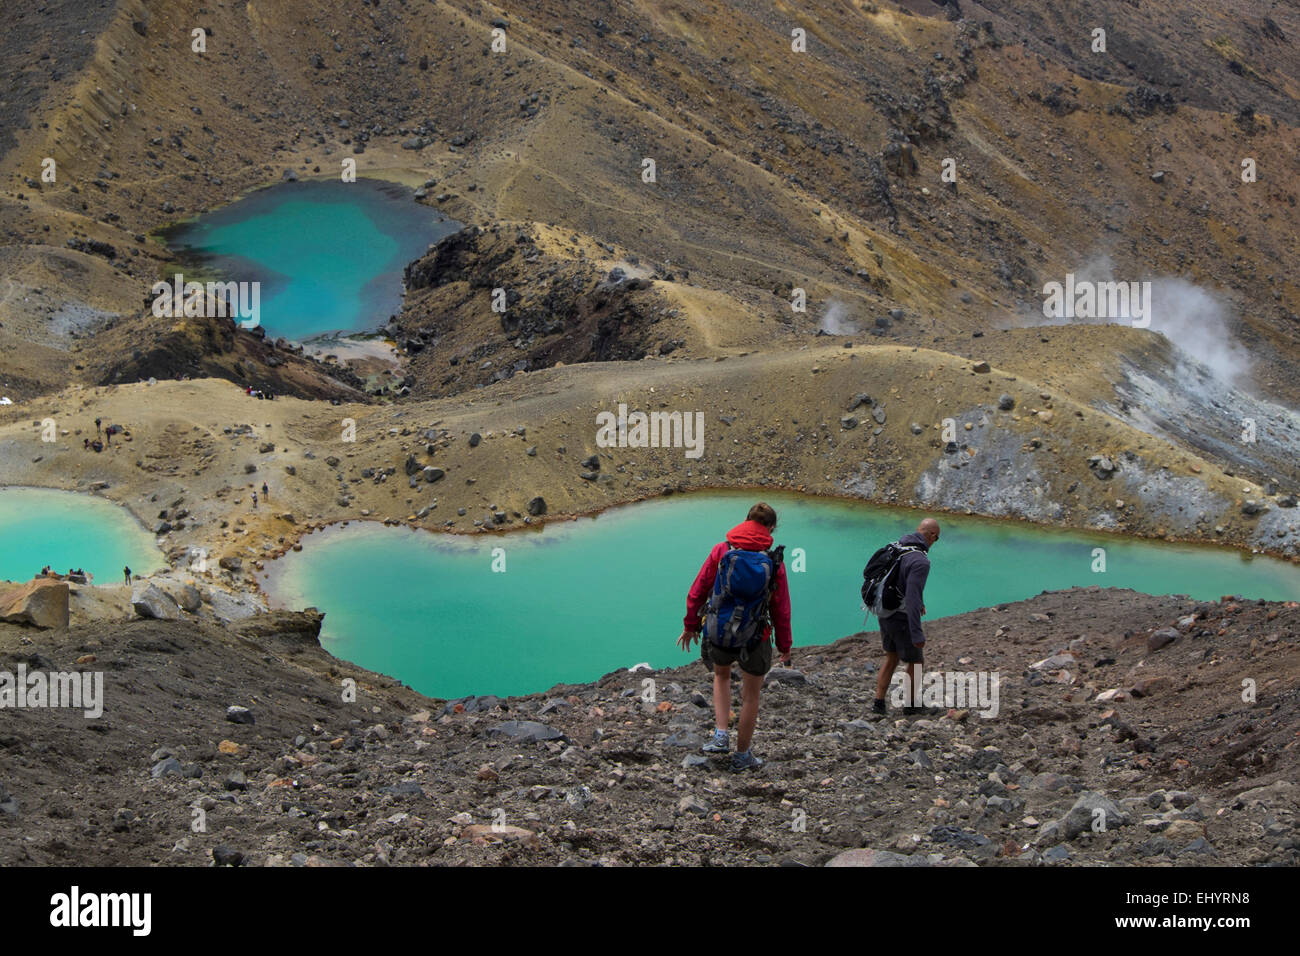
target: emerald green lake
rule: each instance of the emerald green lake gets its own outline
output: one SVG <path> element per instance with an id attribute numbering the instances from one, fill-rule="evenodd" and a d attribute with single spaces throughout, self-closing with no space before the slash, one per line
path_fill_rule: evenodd
<path id="1" fill-rule="evenodd" d="M 414 200 L 412 190 L 398 184 L 360 178 L 356 182 L 328 181 L 289 182 L 258 190 L 236 202 L 165 230 L 162 237 L 177 255 L 181 272 L 187 266 L 232 282 L 260 282 L 260 323 L 268 335 L 298 341 L 335 333 L 352 333 L 377 329 L 401 308 L 403 268 L 426 251 L 430 244 L 458 228 L 458 224 Z"/>
<path id="2" fill-rule="evenodd" d="M 393 677 L 430 696 L 452 698 L 474 694 L 521 694 L 586 680 L 644 661 L 656 667 L 679 666 L 694 657 L 677 649 L 687 591 L 711 547 L 744 518 L 754 494 L 698 493 L 631 505 L 589 518 L 511 534 L 464 537 L 358 522 L 317 532 L 270 566 L 262 584 L 279 606 L 316 606 L 326 613 L 321 643 L 334 655 Z M 926 596 L 928 620 L 1072 586 L 1111 586 L 1209 599 L 1228 594 L 1277 600 L 1300 598 L 1300 566 L 1229 550 L 1171 545 L 948 516 L 935 549 Z M 862 567 L 875 548 L 916 528 L 918 513 L 790 495 L 763 495 L 779 512 L 776 542 L 787 546 L 796 665 L 799 645 L 824 644 L 864 629 L 859 594 Z M 1106 572 L 1093 572 L 1096 547 L 1105 548 Z"/>
<path id="3" fill-rule="evenodd" d="M 167 565 L 151 534 L 124 508 L 91 495 L 57 490 L 0 486 L 0 580 L 27 581 L 47 565 L 61 574 L 78 567 L 94 575 L 93 584 L 121 584 L 123 566 L 130 566 L 135 573 L 148 573 Z"/>

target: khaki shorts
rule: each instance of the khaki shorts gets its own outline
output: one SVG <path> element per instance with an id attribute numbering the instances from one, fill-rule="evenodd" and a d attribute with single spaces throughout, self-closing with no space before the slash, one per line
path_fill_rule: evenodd
<path id="1" fill-rule="evenodd" d="M 771 641 L 766 639 L 760 641 L 753 651 L 746 654 L 743 648 L 731 649 L 716 646 L 706 637 L 701 637 L 701 661 L 708 666 L 728 666 L 738 662 L 743 672 L 756 676 L 764 676 L 771 669 L 773 660 L 773 649 Z"/>

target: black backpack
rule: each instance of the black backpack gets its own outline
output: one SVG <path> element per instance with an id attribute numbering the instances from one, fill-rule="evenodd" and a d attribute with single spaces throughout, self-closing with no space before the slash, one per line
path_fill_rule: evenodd
<path id="1" fill-rule="evenodd" d="M 901 605 L 903 595 L 898 585 L 901 560 L 904 554 L 911 552 L 924 552 L 924 549 L 914 546 L 906 546 L 893 542 L 879 549 L 873 554 L 863 571 L 864 581 L 861 590 L 862 601 L 869 614 L 873 614 L 882 619 L 895 613 Z"/>

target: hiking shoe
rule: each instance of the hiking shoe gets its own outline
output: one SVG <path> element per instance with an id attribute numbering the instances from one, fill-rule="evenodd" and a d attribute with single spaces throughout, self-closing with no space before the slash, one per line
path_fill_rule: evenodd
<path id="1" fill-rule="evenodd" d="M 884 700 L 877 699 L 873 701 L 872 710 L 873 713 L 882 716 L 886 714 L 886 706 Z"/>
<path id="2" fill-rule="evenodd" d="M 702 745 L 702 751 L 706 753 L 726 753 L 730 750 L 729 743 L 729 738 L 727 732 L 715 729 L 714 735 L 706 742 Z"/>
<path id="3" fill-rule="evenodd" d="M 763 766 L 764 761 L 752 754 L 752 751 L 733 753 L 731 763 L 731 769 L 736 772 L 752 769 L 757 770 Z"/>

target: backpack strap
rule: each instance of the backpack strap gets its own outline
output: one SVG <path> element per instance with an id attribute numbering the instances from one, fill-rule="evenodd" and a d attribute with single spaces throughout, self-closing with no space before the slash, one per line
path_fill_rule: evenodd
<path id="1" fill-rule="evenodd" d="M 905 546 L 895 542 L 894 546 L 898 553 L 893 563 L 882 579 L 882 589 L 890 577 L 897 569 L 901 575 L 901 562 L 904 556 L 908 553 L 926 553 L 925 549 L 912 545 Z M 894 589 L 901 594 L 896 577 L 895 582 Z"/>
<path id="2" fill-rule="evenodd" d="M 753 643 L 753 647 L 771 625 L 770 610 L 770 604 L 778 572 L 784 562 L 784 545 L 781 545 L 765 553 L 773 563 L 773 569 L 767 585 L 766 593 L 763 601 L 758 636 Z"/>

